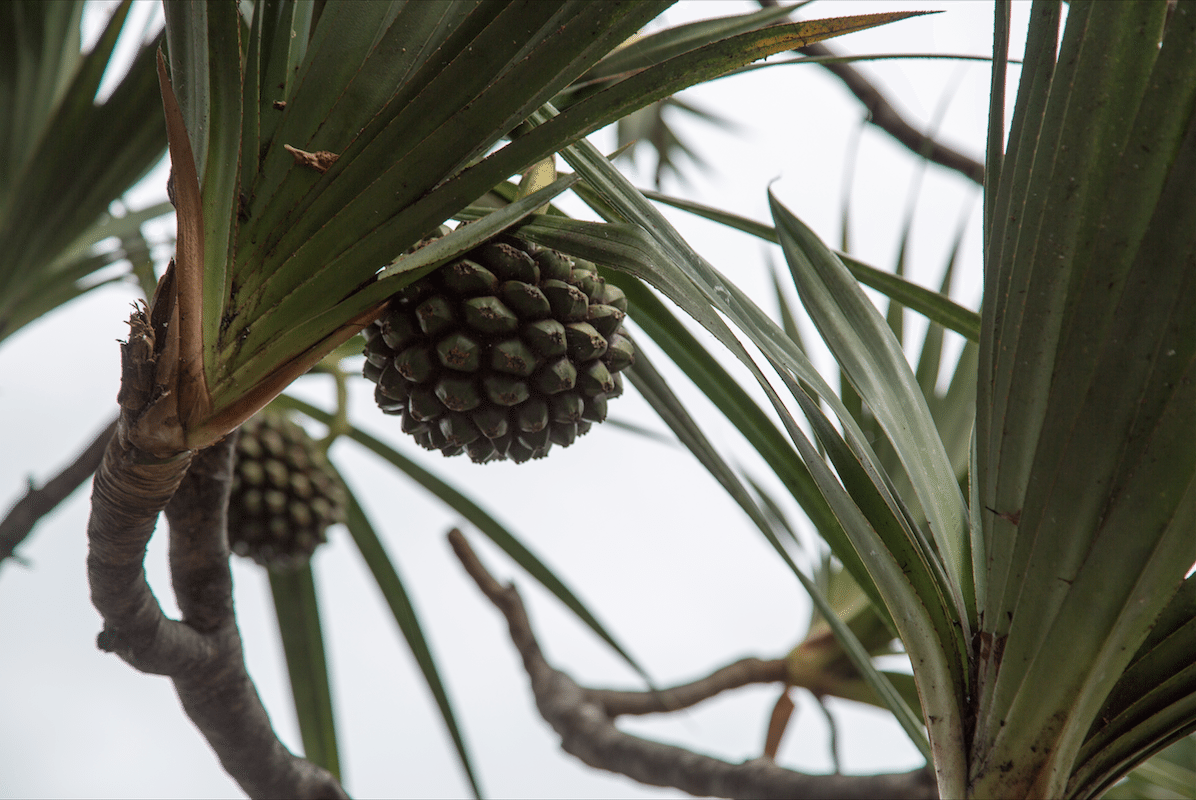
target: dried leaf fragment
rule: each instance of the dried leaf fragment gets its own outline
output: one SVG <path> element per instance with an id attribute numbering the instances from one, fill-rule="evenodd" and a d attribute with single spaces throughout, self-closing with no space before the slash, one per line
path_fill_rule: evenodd
<path id="1" fill-rule="evenodd" d="M 764 751 L 764 757 L 775 761 L 782 737 L 786 730 L 795 707 L 793 700 L 789 695 L 789 686 L 785 686 L 773 710 L 768 726 Z"/>
<path id="2" fill-rule="evenodd" d="M 339 158 L 338 154 L 328 151 L 307 152 L 284 144 L 284 148 L 294 156 L 296 163 L 312 168 L 324 174 Z"/>

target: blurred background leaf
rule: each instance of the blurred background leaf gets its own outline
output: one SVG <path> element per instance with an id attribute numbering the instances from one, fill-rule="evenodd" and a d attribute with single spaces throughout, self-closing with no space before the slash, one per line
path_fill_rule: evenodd
<path id="1" fill-rule="evenodd" d="M 0 342 L 32 321 L 92 289 L 127 275 L 129 271 L 97 277 L 99 271 L 116 262 L 145 260 L 149 248 L 139 232 L 143 223 L 171 212 L 166 204 L 131 210 L 116 202 L 162 158 L 166 142 L 153 58 L 160 36 L 141 42 L 125 76 L 101 97 L 100 86 L 129 16 L 131 0 L 117 5 L 95 45 L 86 53 L 80 51 L 84 0 L 55 0 L 51 2 L 12 2 L 0 8 L 0 107 L 5 108 L 0 128 L 0 262 Z"/>

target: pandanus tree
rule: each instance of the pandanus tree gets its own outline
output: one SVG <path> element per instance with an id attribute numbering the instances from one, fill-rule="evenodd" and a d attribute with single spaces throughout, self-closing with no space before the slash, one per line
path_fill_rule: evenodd
<path id="1" fill-rule="evenodd" d="M 380 405 L 445 452 L 501 440 L 528 415 L 482 422 L 457 384 L 395 389 L 392 372 L 422 386 L 421 358 L 461 371 L 471 357 L 503 359 L 502 375 L 544 375 L 535 340 L 473 340 L 465 329 L 440 327 L 465 312 L 426 304 L 468 283 L 473 312 L 502 327 L 494 298 L 517 310 L 582 298 L 559 343 L 572 357 L 590 342 L 601 354 L 575 360 L 592 387 L 568 414 L 545 402 L 559 444 L 602 416 L 620 369 L 766 537 L 816 604 L 816 623 L 789 657 L 712 675 L 708 685 L 626 694 L 584 689 L 544 661 L 517 593 L 496 583 L 459 532 L 451 542 L 473 579 L 506 616 L 545 718 L 585 763 L 700 794 L 817 796 L 1094 797 L 1196 727 L 1196 583 L 1196 218 L 1196 3 L 1070 3 L 1034 3 L 1018 90 L 1006 93 L 1010 4 L 996 3 L 989 144 L 984 173 L 984 290 L 979 313 L 831 249 L 771 195 L 772 227 L 691 202 L 686 209 L 779 244 L 804 310 L 842 371 L 837 390 L 812 365 L 786 305 L 779 324 L 709 262 L 583 136 L 686 87 L 823 38 L 910 16 L 902 13 L 790 23 L 781 9 L 670 30 L 624 44 L 669 3 L 515 2 L 259 3 L 167 3 L 164 49 L 145 48 L 131 75 L 155 77 L 167 125 L 177 235 L 175 255 L 123 342 L 120 416 L 94 480 L 88 569 L 93 599 L 105 622 L 98 644 L 142 671 L 166 675 L 226 769 L 249 795 L 341 795 L 311 571 L 280 568 L 271 572 L 309 762 L 280 745 L 245 670 L 230 595 L 226 518 L 236 428 L 267 405 L 303 414 L 375 451 L 450 502 L 622 652 L 562 583 L 480 509 L 341 417 L 280 393 L 310 369 L 334 371 L 368 325 L 366 374 L 377 381 Z M 866 777 L 800 775 L 767 762 L 732 765 L 619 733 L 617 716 L 679 709 L 720 689 L 753 681 L 781 682 L 889 708 L 934 771 Z M 646 355 L 620 343 L 623 314 L 704 392 L 774 472 L 832 554 L 811 578 L 791 556 L 791 528 L 775 501 L 719 454 Z M 166 619 L 144 578 L 145 547 L 161 512 L 170 520 L 170 564 L 182 620 Z M 398 616 L 410 609 L 369 521 L 350 490 L 345 521 Z M 902 348 L 901 307 L 931 319 L 919 364 L 911 367 Z M 947 392 L 936 390 L 944 329 L 968 339 Z M 20 276 L 52 275 L 63 257 L 24 245 Z M 730 353 L 748 370 L 771 405 L 763 409 L 719 361 Z M 550 203 L 571 189 L 604 221 L 572 219 Z M 898 638 L 914 674 L 881 671 L 873 660 Z M 97 239 L 95 206 L 79 209 L 76 252 Z M 712 354 L 674 314 L 679 307 L 725 348 Z M 426 657 L 421 663 L 464 757 L 446 697 Z M 892 298 L 886 318 L 861 291 L 863 283 Z M 105 186 L 118 193 L 146 167 L 138 162 Z M 37 240 L 36 230 L 9 224 L 3 235 Z M 417 353 L 404 329 L 433 336 Z M 1004 129 L 1006 94 L 1014 99 L 1012 127 Z M 415 647 L 419 626 L 399 620 Z M 114 42 L 123 6 L 102 42 Z M 445 409 L 417 411 L 435 396 Z"/>

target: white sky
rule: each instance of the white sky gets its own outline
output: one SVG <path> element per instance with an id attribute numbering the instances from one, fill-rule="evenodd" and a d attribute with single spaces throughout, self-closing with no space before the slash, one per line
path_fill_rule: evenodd
<path id="1" fill-rule="evenodd" d="M 479 500 L 554 568 L 662 685 L 695 678 L 742 656 L 777 657 L 799 642 L 810 608 L 800 586 L 735 505 L 687 452 L 605 426 L 542 462 L 478 466 L 422 451 L 373 407 L 370 384 L 358 382 L 352 394 L 352 419 Z M 145 676 L 93 647 L 100 620 L 88 600 L 84 568 L 87 491 L 81 490 L 50 517 L 18 552 L 31 563 L 0 567 L 0 797 L 240 797 L 162 678 Z M 484 791 L 491 797 L 684 797 L 592 770 L 559 750 L 559 742 L 535 711 L 526 680 L 501 618 L 461 572 L 443 537 L 459 517 L 347 440 L 332 452 L 366 505 L 414 596 L 476 761 Z M 469 793 L 430 695 L 347 534 L 337 529 L 314 561 L 321 590 L 347 789 L 357 797 L 459 797 Z M 768 184 L 792 211 L 837 246 L 845 159 L 863 111 L 834 78 L 816 66 L 789 66 L 716 82 L 687 92 L 686 100 L 739 121 L 741 132 L 729 134 L 701 124 L 688 129 L 713 170 L 664 189 L 766 221 Z M 0 463 L 0 506 L 18 497 L 28 476 L 40 483 L 57 471 L 114 414 L 119 350 L 133 292 L 103 289 L 26 329 L 0 348 L 0 418 L 8 420 Z M 983 155 L 989 79 L 987 63 L 954 61 L 885 61 L 863 66 L 913 120 L 926 125 L 950 91 L 939 136 L 978 158 Z M 943 9 L 947 12 L 845 37 L 832 45 L 854 53 L 932 52 L 987 55 L 991 47 L 991 3 L 926 0 L 820 2 L 805 12 L 807 18 L 903 9 Z M 891 267 L 917 161 L 878 130 L 863 130 L 851 206 L 854 253 L 876 266 Z M 944 169 L 930 167 L 919 195 L 910 262 L 913 279 L 936 287 L 961 209 L 972 208 L 956 298 L 975 308 L 980 280 L 979 206 L 974 186 Z M 744 689 L 669 718 L 623 721 L 622 728 L 732 760 L 758 757 L 777 687 Z M 499 578 L 517 580 L 549 659 L 584 683 L 638 687 L 633 674 L 565 610 L 470 528 L 464 532 Z M 236 601 L 250 669 L 284 743 L 300 748 L 265 580 L 254 565 L 235 559 Z M 922 759 L 886 713 L 832 700 L 846 771 L 910 770 Z M 784 263 L 757 241 L 678 213 L 665 212 L 704 256 L 773 312 L 764 255 Z M 828 771 L 826 725 L 806 694 L 795 692 L 799 706 L 780 752 L 781 764 L 806 771 Z M 761 463 L 706 403 L 696 399 L 696 415 L 719 450 L 775 490 Z M 669 23 L 757 9 L 755 2 L 682 2 L 663 17 Z M 668 430 L 631 389 L 612 406 L 612 416 L 660 431 Z M 152 541 L 147 570 L 164 608 L 172 609 L 163 535 Z M 328 378 L 311 377 L 295 392 L 329 408 L 333 398 Z M 155 173 L 134 206 L 164 198 L 165 170 Z M 1015 51 L 1019 49 L 1027 5 L 1015 3 Z M 906 327 L 918 342 L 924 326 L 910 316 Z M 614 138 L 604 131 L 594 141 L 608 151 Z M 673 384 L 686 398 L 694 394 L 680 376 Z"/>

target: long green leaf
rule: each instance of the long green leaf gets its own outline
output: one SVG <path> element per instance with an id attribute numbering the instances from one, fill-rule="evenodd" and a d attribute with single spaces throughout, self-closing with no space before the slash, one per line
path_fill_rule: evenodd
<path id="1" fill-rule="evenodd" d="M 973 508 L 974 517 L 994 490 L 997 475 L 989 466 L 993 439 L 1005 420 L 994 412 L 996 386 L 992 375 L 996 357 L 995 341 L 1005 313 L 1004 283 L 1008 280 L 1009 260 L 1003 257 L 1005 247 L 1016 243 L 1015 224 L 1023 212 L 1048 90 L 1053 79 L 1061 13 L 1061 2 L 1041 2 L 1032 8 L 1025 48 L 1026 55 L 1008 138 L 1008 148 L 1002 159 L 998 182 L 986 175 L 985 265 L 978 372 L 975 458 L 971 478 L 976 502 Z M 976 604 L 986 609 L 983 626 L 988 636 L 1007 623 L 990 610 L 999 603 L 999 592 L 1003 592 L 1016 536 L 1016 526 L 1003 526 L 1001 517 L 994 521 L 986 514 L 981 517 L 983 531 L 977 536 L 984 541 L 987 597 Z M 977 674 L 977 727 L 983 729 L 988 723 L 988 713 L 997 665 L 991 658 L 980 658 Z M 1016 508 L 1000 512 L 1012 515 Z"/>
<path id="2" fill-rule="evenodd" d="M 616 77 L 653 66 L 674 57 L 733 35 L 758 29 L 781 20 L 795 11 L 794 7 L 778 7 L 771 9 L 765 9 L 742 15 L 704 20 L 672 27 L 641 37 L 614 51 L 585 74 L 579 81 L 588 83 L 606 78 Z"/>
<path id="3" fill-rule="evenodd" d="M 12 177 L 33 153 L 49 119 L 77 69 L 80 59 L 80 27 L 84 4 L 79 0 L 67 2 L 46 3 L 33 7 L 7 3 L 0 17 L 0 67 L 3 71 L 0 90 L 6 114 L 0 118 L 0 144 L 4 158 L 0 168 L 0 187 L 8 188 L 13 185 Z"/>
<path id="4" fill-rule="evenodd" d="M 952 468 L 921 391 L 898 344 L 881 317 L 840 262 L 807 227 L 769 196 L 781 243 L 806 309 L 836 358 L 879 421 L 900 458 L 930 524 L 931 533 L 952 583 L 944 588 L 958 605 L 959 622 L 965 622 L 970 612 L 964 610 L 973 604 L 967 510 Z"/>
<path id="5" fill-rule="evenodd" d="M 745 391 L 669 310 L 637 279 L 611 271 L 607 281 L 622 288 L 628 298 L 631 317 L 740 431 L 782 482 L 810 519 L 816 529 L 872 599 L 879 604 L 881 600 L 863 564 L 797 453 L 785 443 L 782 433 Z"/>
<path id="6" fill-rule="evenodd" d="M 256 147 L 257 172 L 252 186 L 241 186 L 241 209 L 230 199 L 221 219 L 239 215 L 236 256 L 219 305 L 205 313 L 206 331 L 216 331 L 219 366 L 212 378 L 216 412 L 249 401 L 349 334 L 348 323 L 375 309 L 382 298 L 374 283 L 375 271 L 488 188 L 462 196 L 447 179 L 484 153 L 528 113 L 667 5 L 658 1 L 607 7 L 577 0 L 551 2 L 407 4 L 378 12 L 379 6 L 326 6 L 315 28 L 272 139 Z M 327 150 L 340 157 L 323 172 L 296 163 L 293 152 Z M 268 69 L 273 54 L 262 51 L 256 63 Z M 209 272 L 209 288 L 219 281 Z"/>
<path id="7" fill-rule="evenodd" d="M 436 702 L 475 797 L 482 797 L 481 791 L 466 744 L 431 649 L 398 571 L 353 492 L 340 476 L 347 490 L 347 526 L 357 548 L 370 571 L 415 659 Z"/>
<path id="8" fill-rule="evenodd" d="M 511 175 L 540 160 L 567 142 L 658 97 L 781 49 L 903 17 L 899 14 L 811 22 L 744 34 L 684 54 L 642 72 L 574 105 L 553 126 L 540 125 L 470 168 L 469 161 L 482 155 L 496 140 L 664 7 L 663 2 L 608 6 L 574 1 L 452 6 L 469 9 L 444 30 L 437 51 L 413 66 L 418 70 L 380 110 L 364 109 L 372 118 L 352 142 L 323 142 L 317 134 L 325 116 L 298 114 L 308 77 L 318 86 L 322 78 L 305 66 L 264 160 L 263 176 L 280 160 L 289 165 L 277 190 L 265 184 L 246 193 L 248 221 L 238 236 L 237 276 L 230 284 L 220 312 L 206 313 L 206 330 L 218 325 L 222 385 L 240 386 L 216 404 L 216 412 L 266 390 L 348 335 L 344 326 L 377 308 L 377 293 L 359 291 L 371 282 L 377 264 L 389 261 L 445 219 Z M 324 173 L 291 164 L 280 147 L 293 141 L 310 152 L 322 146 L 341 156 Z M 305 56 L 308 65 L 318 58 L 335 18 L 321 16 Z M 260 362 L 249 374 L 232 381 L 231 375 L 253 358 Z M 386 41 L 385 23 L 375 27 L 369 48 Z M 268 358 L 263 351 L 284 341 L 284 350 Z M 287 330 L 287 337 L 266 336 L 269 327 Z M 401 12 L 391 27 L 403 28 Z M 281 321 L 262 326 L 264 317 Z"/>
<path id="9" fill-rule="evenodd" d="M 160 158 L 165 144 L 153 57 L 155 42 L 140 47 L 127 74 L 103 103 L 95 103 L 97 90 L 127 19 L 128 3 L 118 6 L 91 52 L 83 56 L 78 52 L 80 3 L 7 4 L 0 18 L 0 101 L 5 109 L 0 127 L 0 150 L 9 156 L 0 169 L 0 250 L 6 254 L 0 265 L 0 340 L 34 317 L 37 309 L 47 310 L 95 286 L 86 283 L 67 285 L 86 277 L 79 267 L 101 268 L 106 262 L 66 257 L 63 252 L 87 238 L 87 230 L 107 217 L 108 208 Z M 71 278 L 53 277 L 54 271 L 70 263 Z"/>
<path id="10" fill-rule="evenodd" d="M 242 59 L 239 13 L 232 3 L 169 3 L 165 5 L 166 31 L 171 53 L 172 80 L 187 126 L 201 187 L 203 246 L 202 308 L 191 311 L 202 315 L 202 339 L 204 370 L 209 390 L 222 376 L 219 342 L 222 327 L 227 326 L 222 311 L 231 280 L 230 270 L 239 193 L 242 137 Z"/>
<path id="11" fill-rule="evenodd" d="M 932 413 L 936 412 L 936 387 L 945 351 L 944 326 L 932 321 L 927 328 L 915 371 L 919 385 L 930 406 Z M 959 221 L 938 291 L 941 296 L 949 296 L 963 241 L 966 234 L 967 219 L 970 215 L 970 207 L 968 212 L 961 213 Z M 974 408 L 974 402 L 968 402 L 969 409 Z M 970 431 L 964 438 L 970 437 Z"/>
<path id="12" fill-rule="evenodd" d="M 647 674 L 576 596 L 550 569 L 499 522 L 462 494 L 376 438 L 354 427 L 350 427 L 346 435 L 395 467 L 442 501 L 476 527 L 568 608 L 647 681 Z M 324 424 L 328 424 L 334 419 L 331 414 L 291 396 L 281 395 L 276 402 L 299 411 Z"/>
<path id="13" fill-rule="evenodd" d="M 482 218 L 409 254 L 398 257 L 379 272 L 379 279 L 358 293 L 357 298 L 367 300 L 370 306 L 381 303 L 397 291 L 443 264 L 501 232 L 562 192 L 577 179 L 572 176 L 565 176 L 526 197 L 493 211 Z M 333 307 L 296 324 L 289 324 L 281 317 L 262 321 L 244 337 L 244 346 L 260 348 L 255 355 L 244 360 L 237 371 L 230 373 L 227 382 L 217 387 L 217 392 L 236 392 L 239 386 L 265 375 L 293 347 L 287 337 L 311 335 L 328 325 L 328 319 L 340 315 L 340 309 Z"/>
<path id="14" fill-rule="evenodd" d="M 858 427 L 837 396 L 793 341 L 736 286 L 724 279 L 686 245 L 680 237 L 594 148 L 584 141 L 565 152 L 580 165 L 587 181 L 611 180 L 610 190 L 629 201 L 628 212 L 640 214 L 641 228 L 622 223 L 603 224 L 546 216 L 520 228 L 528 238 L 599 263 L 611 264 L 650 283 L 683 308 L 729 349 L 756 377 L 791 435 L 795 429 L 793 420 L 775 390 L 714 308 L 724 311 L 745 330 L 785 376 L 792 375 L 812 389 L 829 404 L 840 421 L 847 426 L 855 447 L 865 454 L 870 452 Z M 635 207 L 634 197 L 640 197 L 643 206 Z M 682 271 L 681 265 L 697 271 Z M 875 470 L 874 459 L 868 461 Z"/>
<path id="15" fill-rule="evenodd" d="M 957 619 L 951 614 L 951 602 L 943 588 L 946 577 L 929 556 L 929 544 L 919 537 L 912 520 L 883 488 L 877 485 L 811 400 L 798 395 L 802 408 L 827 452 L 843 485 L 841 489 L 826 473 L 819 482 L 859 552 L 869 554 L 865 561 L 908 651 L 920 668 L 914 674 L 921 687 L 924 716 L 937 717 L 936 711 L 958 715 L 964 699 L 960 690 L 966 691 L 967 648 Z M 939 749 L 944 747 L 944 736 L 955 742 L 957 734 L 947 728 L 935 732 Z M 809 461 L 815 476 L 826 469 Z"/>
<path id="16" fill-rule="evenodd" d="M 100 280 L 94 276 L 100 270 L 124 259 L 149 261 L 149 246 L 140 235 L 139 226 L 145 221 L 159 217 L 171 210 L 168 203 L 130 213 L 124 217 L 101 219 L 55 257 L 29 285 L 29 294 L 21 293 L 7 299 L 12 302 L 0 304 L 7 307 L 0 313 L 0 340 L 60 306 L 98 287 L 127 279 L 125 273 Z M 92 245 L 111 236 L 120 238 L 119 246 L 96 252 Z"/>
<path id="17" fill-rule="evenodd" d="M 1069 788 L 1071 796 L 1086 798 L 1100 797 L 1104 789 L 1135 766 L 1161 749 L 1196 730 L 1193 720 L 1196 715 L 1196 694 L 1191 688 L 1196 681 L 1196 665 L 1189 665 L 1158 689 L 1163 698 L 1144 698 L 1144 707 L 1124 728 L 1122 736 L 1111 746 L 1107 747 L 1072 776 Z M 1187 687 L 1187 692 L 1176 692 L 1174 683 Z M 1177 697 L 1171 702 L 1165 702 L 1168 696 Z"/>
<path id="18" fill-rule="evenodd" d="M 615 224 L 601 225 L 553 217 L 540 217 L 538 221 L 522 228 L 524 234 L 575 254 L 641 274 L 666 286 L 681 303 L 754 371 L 785 423 L 790 436 L 841 524 L 852 524 L 854 533 L 847 547 L 854 546 L 858 552 L 877 553 L 874 562 L 883 563 L 881 575 L 888 587 L 906 601 L 905 607 L 921 607 L 896 561 L 877 551 L 882 547 L 854 504 L 846 495 L 782 404 L 778 395 L 717 316 L 711 314 L 707 299 L 686 288 L 684 275 L 669 275 L 664 267 L 671 263 L 654 249 L 654 241 L 646 238 L 639 229 Z M 836 629 L 836 635 L 847 637 L 843 644 L 856 667 L 897 716 L 915 743 L 922 741 L 919 718 L 906 707 L 899 695 L 876 674 L 873 665 L 858 660 L 865 651 L 848 631 Z M 907 640 L 933 642 L 935 663 L 946 665 L 938 637 L 922 635 L 922 617 L 915 613 L 907 616 L 919 622 L 897 622 Z M 816 383 L 831 403 L 837 398 L 799 352 L 790 350 L 799 360 L 792 364 L 808 382 Z M 767 527 L 762 532 L 810 592 L 818 590 L 796 566 Z M 925 679 L 939 687 L 934 691 L 954 691 L 945 667 L 940 679 Z M 585 144 L 586 162 L 609 168 L 608 162 Z M 618 173 L 604 173 L 615 180 L 623 180 Z M 794 384 L 790 388 L 795 394 L 804 391 Z M 868 563 L 869 573 L 876 567 L 876 563 Z M 810 411 L 821 416 L 821 412 L 815 407 Z M 851 418 L 843 411 L 847 425 Z M 793 343 L 781 334 L 791 348 Z M 739 301 L 751 303 L 744 297 Z"/>
<path id="19" fill-rule="evenodd" d="M 565 176 L 535 191 L 471 221 L 468 225 L 421 248 L 413 253 L 400 257 L 378 274 L 380 280 L 404 273 L 426 274 L 426 268 L 430 265 L 441 265 L 491 239 L 500 232 L 514 225 L 569 188 L 577 181 L 576 176 Z"/>
<path id="20" fill-rule="evenodd" d="M 1005 152 L 1005 108 L 1011 16 L 1011 0 L 998 0 L 994 5 L 993 55 L 991 70 L 989 118 L 984 183 L 991 190 L 985 193 L 983 229 L 985 252 L 991 239 L 995 211 L 998 194 L 997 187 L 1001 176 Z"/>
<path id="21" fill-rule="evenodd" d="M 736 322 L 773 363 L 792 392 L 802 392 L 794 377 L 828 403 L 848 432 L 854 449 L 865 457 L 865 464 L 878 483 L 883 483 L 881 471 L 857 424 L 838 398 L 792 340 L 737 287 L 726 280 L 690 248 L 677 233 L 593 147 L 583 142 L 566 151 L 566 158 L 573 159 L 589 181 L 603 184 L 605 191 L 642 225 L 640 229 L 620 223 L 602 225 L 545 216 L 522 229 L 529 237 L 591 260 L 611 264 L 650 281 L 686 310 L 742 361 L 759 381 L 792 438 L 802 437 L 790 413 L 741 343 L 712 308 L 712 304 Z M 603 213 L 621 215 L 607 206 L 594 205 Z"/>
<path id="22" fill-rule="evenodd" d="M 1029 192 L 1018 225 L 1005 233 L 1018 238 L 1002 249 L 1001 260 L 1009 265 L 1005 284 L 985 289 L 992 302 L 1000 295 L 1026 298 L 1024 302 L 1011 306 L 993 346 L 1000 355 L 991 372 L 994 419 L 1017 419 L 1018 425 L 1000 428 L 1001 437 L 992 441 L 990 463 L 981 462 L 981 470 L 994 470 L 998 482 L 983 494 L 986 506 L 1007 514 L 1022 510 L 1055 369 L 1055 355 L 1063 325 L 1071 269 L 1058 269 L 1058 265 L 1069 265 L 1094 231 L 1115 166 L 1106 153 L 1122 151 L 1136 108 L 1119 108 L 1103 99 L 1123 92 L 1133 106 L 1158 48 L 1134 48 L 1136 41 L 1156 37 L 1162 11 L 1124 4 L 1082 4 L 1070 10 L 1059 64 L 1063 71 L 1050 86 L 1071 85 L 1067 93 L 1054 88 L 1046 99 L 1043 121 L 1029 179 L 1039 181 L 1046 191 Z M 1009 572 L 1021 580 L 1017 564 L 1026 562 L 1032 544 L 1013 529 L 1001 539 L 1018 540 Z M 989 584 L 991 590 L 1014 594 L 1018 588 L 1001 581 Z M 1014 599 L 995 598 L 988 604 L 995 609 L 1009 609 Z M 1087 177 L 1078 189 L 1069 178 L 1083 169 Z M 1003 635 L 1007 619 L 993 631 Z"/>
<path id="23" fill-rule="evenodd" d="M 985 534 L 991 556 L 987 623 L 1003 650 L 1002 665 L 982 665 L 974 776 L 981 791 L 1062 794 L 1091 725 L 1189 563 L 1196 499 L 1192 486 L 1196 462 L 1193 375 L 1196 286 L 1189 264 L 1195 246 L 1196 204 L 1182 187 L 1196 178 L 1196 138 L 1191 133 L 1196 91 L 1191 55 L 1196 29 L 1190 10 L 1173 18 L 1159 47 L 1163 8 L 1077 3 L 1070 10 L 1057 71 L 1042 104 L 1042 127 L 1026 179 L 1026 199 L 1007 224 L 998 263 L 988 266 L 997 283 L 986 288 L 986 323 L 980 388 L 991 401 L 980 464 L 981 502 L 992 511 Z M 1145 720 L 1124 746 L 1144 753 L 1167 726 Z M 1026 750 L 1049 754 L 1009 775 L 995 766 Z M 1076 174 L 1086 175 L 1081 187 L 1071 185 Z M 1025 302 L 1000 306 L 1010 296 Z"/>
<path id="24" fill-rule="evenodd" d="M 868 265 L 841 251 L 834 251 L 836 255 L 860 283 L 873 289 L 972 341 L 979 341 L 980 319 L 978 314 L 956 304 L 943 294 L 929 290 L 893 274 Z M 779 242 L 775 228 L 735 214 L 691 201 L 651 191 L 643 191 L 645 197 L 695 214 L 710 220 L 775 243 Z"/>
<path id="25" fill-rule="evenodd" d="M 1157 745 L 1156 741 L 1143 742 L 1138 729 L 1145 725 L 1153 725 L 1156 740 L 1159 732 L 1170 734 L 1177 721 L 1179 730 L 1196 722 L 1166 715 L 1167 710 L 1175 705 L 1196 702 L 1196 672 L 1191 663 L 1191 654 L 1196 648 L 1196 613 L 1191 600 L 1195 594 L 1190 578 L 1169 609 L 1173 616 L 1184 618 L 1171 621 L 1161 619 L 1156 627 L 1164 629 L 1159 634 L 1152 630 L 1150 642 L 1139 650 L 1132 665 L 1123 674 L 1103 707 L 1077 759 L 1078 766 L 1072 780 L 1075 785 L 1101 784 L 1114 777 L 1126 759 L 1135 757 Z"/>
<path id="26" fill-rule="evenodd" d="M 512 145 L 536 149 L 540 140 L 562 137 L 559 129 L 588 132 L 613 119 L 617 119 L 651 102 L 662 99 L 696 83 L 722 75 L 738 67 L 779 52 L 794 49 L 829 38 L 916 16 L 922 12 L 894 12 L 883 14 L 854 16 L 783 24 L 739 34 L 682 53 L 645 69 L 565 109 L 550 123 L 539 126 Z"/>
<path id="27" fill-rule="evenodd" d="M 326 662 L 317 595 L 311 566 L 309 562 L 298 568 L 267 570 L 289 676 L 293 700 L 302 738 L 305 757 L 328 770 L 339 779 L 340 769 L 332 698 Z"/>
<path id="28" fill-rule="evenodd" d="M 810 594 L 815 606 L 827 621 L 841 645 L 868 685 L 895 715 L 914 743 L 927 758 L 931 757 L 929 746 L 921 729 L 921 722 L 905 702 L 904 698 L 873 666 L 867 649 L 826 600 L 818 586 L 799 569 L 781 543 L 769 520 L 747 492 L 733 472 L 711 447 L 663 379 L 646 361 L 641 353 L 632 374 L 633 383 L 684 442 L 746 512 Z"/>
<path id="29" fill-rule="evenodd" d="M 682 442 L 740 506 L 757 527 L 768 537 L 775 547 L 781 548 L 769 520 L 733 470 L 712 445 L 689 413 L 685 405 L 670 388 L 669 383 L 656 369 L 641 349 L 636 355 L 636 361 L 628 376 L 634 386 Z"/>
<path id="30" fill-rule="evenodd" d="M 1196 785 L 1196 736 L 1191 734 L 1175 742 L 1140 765 L 1121 782 L 1102 794 L 1091 794 L 1113 800 L 1185 800 L 1191 794 L 1190 787 Z"/>
<path id="31" fill-rule="evenodd" d="M 874 666 L 869 655 L 850 628 L 842 622 L 813 582 L 798 569 L 795 573 L 818 610 L 828 622 L 837 640 L 847 653 L 853 664 L 862 674 L 869 687 L 875 691 L 883 704 L 891 711 L 911 740 L 929 762 L 932 758 L 932 752 L 922 727 L 922 720 L 907 703 L 908 692 L 902 693 L 894 685 L 887 673 L 881 674 Z"/>
<path id="32" fill-rule="evenodd" d="M 903 615 L 893 617 L 916 662 L 922 666 L 920 681 L 940 785 L 963 787 L 965 779 L 963 717 L 958 690 L 958 648 L 938 637 L 922 603 L 934 598 L 921 598 L 904 577 L 901 568 L 884 547 L 811 446 L 774 389 L 736 337 L 732 335 L 714 309 L 724 312 L 759 349 L 777 370 L 786 389 L 801 403 L 801 396 L 810 389 L 831 407 L 870 481 L 877 487 L 887 486 L 857 424 L 835 394 L 790 339 L 745 294 L 702 259 L 633 186 L 590 145 L 582 141 L 563 152 L 564 157 L 603 198 L 602 213 L 635 222 L 639 227 L 625 230 L 624 242 L 633 252 L 636 235 L 647 234 L 629 260 L 643 258 L 643 275 L 691 314 L 735 354 L 754 375 L 779 414 L 791 438 L 860 552 L 871 557 L 868 565 L 883 592 L 888 587 L 887 607 L 900 609 Z M 562 225 L 560 220 L 544 218 L 543 224 Z M 810 412 L 821 415 L 821 410 L 810 404 Z M 900 719 L 899 704 L 892 706 Z"/>
<path id="33" fill-rule="evenodd" d="M 662 7 L 658 2 L 607 8 L 568 1 L 480 5 L 460 22 L 470 36 L 450 36 L 440 50 L 457 46 L 448 62 L 431 61 L 388 102 L 384 110 L 352 143 L 313 139 L 305 149 L 329 149 L 343 156 L 326 174 L 304 180 L 324 190 L 294 208 L 292 216 L 281 220 L 251 248 L 262 255 L 266 272 L 276 273 L 293 254 L 303 251 L 308 260 L 330 262 L 350 248 L 359 250 L 388 231 L 378 224 L 406 207 L 493 144 L 570 77 L 570 70 L 579 70 L 601 55 L 609 37 L 629 25 L 639 25 Z M 409 43 L 402 14 L 393 25 L 397 45 Z M 300 118 L 288 112 L 279 135 L 286 134 L 287 120 Z M 344 222 L 335 226 L 325 224 L 334 215 Z M 553 37 L 533 38 L 553 29 Z M 457 208 L 440 213 L 438 223 Z M 260 302 L 268 302 L 273 292 L 267 291 Z M 422 223 L 416 236 L 426 232 L 427 223 Z M 472 201 L 485 189 L 463 200 Z M 293 102 L 301 104 L 302 90 Z"/>

